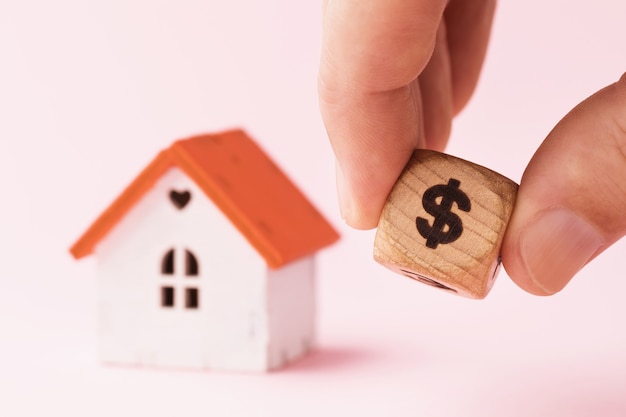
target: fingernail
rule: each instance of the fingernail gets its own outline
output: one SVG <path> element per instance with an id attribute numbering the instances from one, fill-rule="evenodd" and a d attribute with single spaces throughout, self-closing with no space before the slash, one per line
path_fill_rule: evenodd
<path id="1" fill-rule="evenodd" d="M 553 294 L 564 288 L 571 279 L 590 259 L 594 254 L 604 243 L 602 236 L 588 223 L 568 209 L 562 208 L 554 208 L 541 213 L 522 233 L 520 239 L 522 256 L 527 270 L 533 282 L 547 294 Z"/>
<path id="2" fill-rule="evenodd" d="M 344 176 L 341 168 L 336 161 L 336 185 L 339 205 L 342 218 L 345 222 L 349 217 L 352 210 L 352 203 L 351 198 L 349 194 L 347 182 Z"/>

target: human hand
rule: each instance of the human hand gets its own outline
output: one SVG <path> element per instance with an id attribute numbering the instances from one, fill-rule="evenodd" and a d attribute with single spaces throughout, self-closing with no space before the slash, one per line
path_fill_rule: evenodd
<path id="1" fill-rule="evenodd" d="M 476 84 L 485 53 L 496 0 L 378 0 L 326 0 L 324 7 L 324 38 L 319 78 L 320 107 L 337 160 L 337 187 L 342 215 L 350 226 L 365 229 L 375 227 L 387 196 L 415 147 L 443 150 L 447 142 L 452 118 L 468 101 Z M 538 295 L 552 294 L 561 290 L 579 269 L 626 233 L 626 100 L 626 81 L 625 77 L 583 102 L 559 123 L 533 157 L 521 181 L 516 207 L 503 243 L 502 259 L 509 275 L 522 289 Z"/>
<path id="2" fill-rule="evenodd" d="M 451 0 L 448 5 L 446 0 L 324 0 L 324 37 L 319 79 L 320 107 L 337 160 L 337 185 L 341 211 L 346 222 L 355 228 L 364 229 L 375 227 L 387 196 L 415 148 L 444 149 L 448 139 L 452 117 L 462 109 L 474 90 L 485 54 L 496 0 Z"/>
<path id="3" fill-rule="evenodd" d="M 626 234 L 626 73 L 619 81 L 601 90 L 577 106 L 556 125 L 533 156 L 522 177 L 512 218 L 508 226 L 502 248 L 502 260 L 508 274 L 523 289 L 536 295 L 551 295 L 561 290 L 584 265 Z"/>

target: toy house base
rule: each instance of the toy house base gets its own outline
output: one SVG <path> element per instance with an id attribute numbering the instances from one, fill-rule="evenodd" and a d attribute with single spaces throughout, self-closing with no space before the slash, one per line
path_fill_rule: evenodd
<path id="1" fill-rule="evenodd" d="M 101 360 L 107 364 L 246 371 L 266 371 L 278 368 L 308 352 L 315 340 L 315 252 L 337 239 L 338 235 L 284 175 L 242 131 L 234 131 L 215 136 L 204 136 L 177 142 L 168 150 L 161 153 L 71 249 L 77 258 L 95 251 L 97 260 L 98 282 L 99 349 Z"/>

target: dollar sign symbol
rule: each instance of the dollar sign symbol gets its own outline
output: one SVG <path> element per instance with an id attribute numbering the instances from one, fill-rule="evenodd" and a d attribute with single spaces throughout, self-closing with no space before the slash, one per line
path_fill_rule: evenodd
<path id="1" fill-rule="evenodd" d="M 455 214 L 451 212 L 452 204 L 456 203 L 459 209 L 468 213 L 471 208 L 471 203 L 467 195 L 459 189 L 460 181 L 450 178 L 447 185 L 441 184 L 430 187 L 424 194 L 422 200 L 422 204 L 426 212 L 434 216 L 434 221 L 431 227 L 428 220 L 420 217 L 416 217 L 416 224 L 418 232 L 426 239 L 426 246 L 433 249 L 437 248 L 438 244 L 446 244 L 457 240 L 461 235 L 463 231 L 463 227 L 462 220 Z M 436 202 L 438 198 L 441 198 L 440 202 Z"/>

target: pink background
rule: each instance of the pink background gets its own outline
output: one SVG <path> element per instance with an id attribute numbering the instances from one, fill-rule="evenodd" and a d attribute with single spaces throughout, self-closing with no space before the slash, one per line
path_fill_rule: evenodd
<path id="1" fill-rule="evenodd" d="M 479 302 L 451 296 L 388 272 L 371 260 L 373 232 L 352 231 L 342 225 L 336 205 L 332 154 L 317 110 L 316 76 L 320 34 L 320 7 L 317 1 L 254 0 L 214 1 L 4 0 L 0 6 L 0 416 L 218 415 L 231 416 L 607 416 L 626 416 L 626 359 L 624 239 L 583 270 L 569 287 L 552 298 L 538 298 L 522 292 L 502 273 L 488 299 Z M 156 153 L 176 138 L 235 126 L 247 129 L 343 232 L 343 241 L 319 256 L 319 349 L 315 354 L 283 371 L 267 375 L 169 371 L 105 367 L 97 362 L 95 331 L 95 266 L 93 258 L 75 263 L 66 252 L 70 244 Z M 501 1 L 483 78 L 472 102 L 456 122 L 449 152 L 490 167 L 518 181 L 529 158 L 556 121 L 578 102 L 626 72 L 624 2 L 612 0 Z"/>

